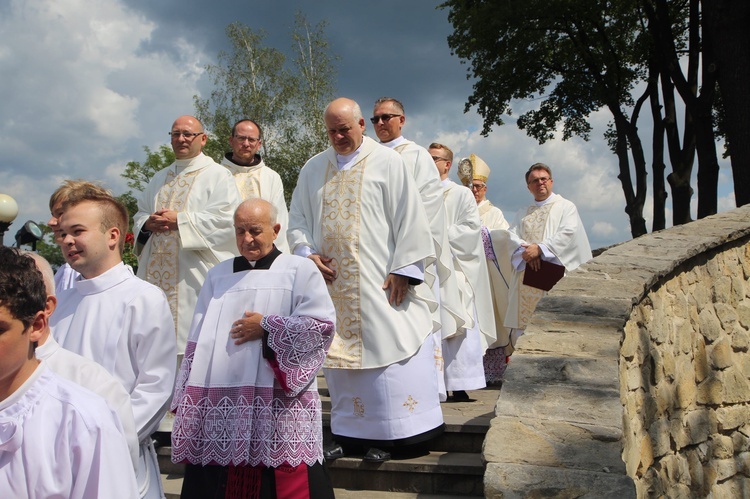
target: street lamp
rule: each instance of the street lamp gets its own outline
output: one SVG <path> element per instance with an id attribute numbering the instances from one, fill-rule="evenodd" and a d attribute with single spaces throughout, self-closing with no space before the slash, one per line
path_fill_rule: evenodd
<path id="1" fill-rule="evenodd" d="M 0 194 L 0 245 L 4 245 L 4 235 L 7 230 L 15 219 L 18 213 L 18 206 L 15 200 L 11 196 L 4 194 Z"/>

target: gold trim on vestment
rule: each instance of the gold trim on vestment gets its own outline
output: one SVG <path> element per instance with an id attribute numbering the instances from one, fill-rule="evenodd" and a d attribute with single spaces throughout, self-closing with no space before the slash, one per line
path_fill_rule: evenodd
<path id="1" fill-rule="evenodd" d="M 325 368 L 361 368 L 363 350 L 360 305 L 359 240 L 361 218 L 361 199 L 366 158 L 348 170 L 339 171 L 337 165 L 329 162 L 323 192 L 322 221 L 322 255 L 333 259 L 331 265 L 337 272 L 337 277 L 328 288 L 336 311 L 336 334 L 327 356 Z"/>
<path id="2" fill-rule="evenodd" d="M 526 215 L 522 218 L 520 226 L 521 236 L 524 240 L 531 244 L 537 244 L 543 241 L 546 225 L 553 203 L 548 203 L 542 207 L 534 206 L 530 206 L 527 210 Z M 540 289 L 529 286 L 523 284 L 523 274 L 519 278 L 518 329 L 525 329 L 538 303 L 547 292 Z"/>
<path id="3" fill-rule="evenodd" d="M 151 244 L 151 251 L 146 271 L 146 280 L 162 289 L 166 295 L 177 333 L 179 297 L 178 289 L 179 285 L 179 233 L 176 229 L 160 233 L 152 233 L 149 240 Z M 164 184 L 158 192 L 156 203 L 156 211 L 164 208 L 180 212 L 185 211 L 187 201 L 194 181 L 201 169 L 177 176 L 173 170 L 168 171 Z"/>
<path id="4" fill-rule="evenodd" d="M 234 173 L 235 181 L 242 199 L 245 200 L 253 198 L 259 198 L 261 194 L 261 187 L 260 183 L 261 179 L 261 169 L 259 168 L 250 172 Z"/>

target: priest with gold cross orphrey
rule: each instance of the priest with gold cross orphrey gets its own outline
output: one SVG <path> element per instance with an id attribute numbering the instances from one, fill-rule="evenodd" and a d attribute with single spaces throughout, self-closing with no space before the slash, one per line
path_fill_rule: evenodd
<path id="1" fill-rule="evenodd" d="M 417 189 L 400 155 L 365 136 L 365 120 L 359 105 L 353 100 L 339 97 L 327 106 L 324 118 L 331 147 L 310 159 L 302 169 L 292 198 L 288 239 L 292 252 L 313 259 L 325 279 L 336 310 L 336 333 L 324 367 L 324 372 L 331 396 L 331 428 L 335 442 L 324 450 L 325 459 L 335 459 L 350 453 L 363 453 L 367 462 L 382 462 L 403 453 L 413 452 L 444 430 L 433 351 L 432 333 L 440 327 L 432 319 L 436 304 L 430 288 L 424 281 L 424 268 L 435 259 L 429 223 Z"/>
<path id="2" fill-rule="evenodd" d="M 225 261 L 211 269 L 200 293 L 184 359 L 178 377 L 172 408 L 176 411 L 173 438 L 172 458 L 175 463 L 187 463 L 181 495 L 182 499 L 211 497 L 244 498 L 306 497 L 313 499 L 333 499 L 333 490 L 323 463 L 323 446 L 321 404 L 315 379 L 334 335 L 334 308 L 323 278 L 314 263 L 308 259 L 283 253 L 273 245 L 281 228 L 275 208 L 265 200 L 251 197 L 239 206 L 234 217 L 236 241 L 240 256 Z"/>
<path id="3" fill-rule="evenodd" d="M 373 115 L 370 119 L 381 144 L 396 151 L 401 155 L 405 165 L 417 188 L 428 218 L 436 257 L 435 263 L 426 268 L 426 281 L 432 288 L 440 309 L 434 320 L 441 323 L 441 330 L 434 336 L 436 366 L 439 376 L 440 396 L 443 401 L 447 398 L 444 376 L 444 357 L 442 351 L 442 340 L 457 334 L 465 324 L 472 321 L 471 317 L 467 316 L 461 298 L 447 233 L 446 212 L 441 182 L 429 153 L 425 148 L 408 139 L 401 134 L 406 121 L 404 106 L 399 100 L 389 97 L 381 97 L 374 104 Z"/>
<path id="4" fill-rule="evenodd" d="M 534 198 L 532 205 L 518 211 L 514 221 L 509 229 L 511 264 L 513 268 L 510 285 L 509 302 L 504 325 L 511 329 L 511 349 L 518 337 L 522 335 L 539 301 L 548 292 L 538 284 L 532 284 L 529 279 L 529 272 L 539 272 L 550 273 L 546 268 L 550 265 L 561 266 L 560 275 L 572 271 L 592 258 L 591 248 L 582 222 L 574 203 L 553 192 L 553 179 L 550 167 L 542 163 L 534 163 L 525 174 L 526 186 Z"/>
<path id="5" fill-rule="evenodd" d="M 487 163 L 474 153 L 460 161 L 458 167 L 458 176 L 463 185 L 471 189 L 478 210 L 482 228 L 481 232 L 484 245 L 487 266 L 491 287 L 496 329 L 496 339 L 489 346 L 485 353 L 483 360 L 486 382 L 491 385 L 501 383 L 507 364 L 507 359 L 513 351 L 510 342 L 510 330 L 504 326 L 505 314 L 507 309 L 509 288 L 512 271 L 509 255 L 507 232 L 503 231 L 510 227 L 501 210 L 495 206 L 486 198 L 487 184 L 491 171 Z M 494 252 L 489 232 L 496 233 Z"/>
<path id="6" fill-rule="evenodd" d="M 229 144 L 232 150 L 225 155 L 221 162 L 233 175 L 242 199 L 259 198 L 267 200 L 276 208 L 279 225 L 283 228 L 276 239 L 275 244 L 278 249 L 283 252 L 289 252 L 286 236 L 286 229 L 288 225 L 288 211 L 284 195 L 284 189 L 282 179 L 277 172 L 265 164 L 260 152 L 263 145 L 263 131 L 260 125 L 251 119 L 243 119 L 234 124 L 229 139 Z"/>

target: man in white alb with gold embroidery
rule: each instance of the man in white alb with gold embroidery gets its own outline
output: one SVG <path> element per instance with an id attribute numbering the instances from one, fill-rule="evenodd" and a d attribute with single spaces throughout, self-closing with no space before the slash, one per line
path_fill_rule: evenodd
<path id="1" fill-rule="evenodd" d="M 525 175 L 527 187 L 534 197 L 534 203 L 528 207 L 519 211 L 509 231 L 511 250 L 511 262 L 514 269 L 510 286 L 509 304 L 505 319 L 505 326 L 513 329 L 511 333 L 512 345 L 523 332 L 540 299 L 547 293 L 543 290 L 523 284 L 524 274 L 527 267 L 538 271 L 542 260 L 564 266 L 566 274 L 592 258 L 589 242 L 576 207 L 572 202 L 552 192 L 553 181 L 550 167 L 542 163 L 536 163 L 529 168 Z"/>
<path id="2" fill-rule="evenodd" d="M 427 283 L 431 286 L 440 306 L 439 314 L 435 319 L 441 323 L 441 333 L 436 335 L 436 368 L 443 370 L 442 340 L 453 335 L 466 323 L 472 322 L 472 318 L 467 316 L 458 290 L 459 286 L 453 264 L 446 227 L 447 227 L 443 193 L 441 182 L 429 153 L 425 148 L 405 138 L 401 133 L 406 120 L 403 104 L 394 98 L 382 97 L 375 102 L 373 115 L 370 119 L 381 144 L 396 151 L 401 155 L 408 172 L 414 180 L 428 217 L 436 256 L 435 264 L 426 269 Z M 444 372 L 438 377 L 441 384 L 441 399 L 445 401 Z"/>
<path id="3" fill-rule="evenodd" d="M 227 153 L 221 163 L 231 172 L 235 179 L 242 200 L 253 198 L 261 198 L 271 203 L 277 210 L 278 221 L 282 228 L 276 240 L 275 245 L 280 251 L 288 253 L 289 249 L 286 239 L 286 229 L 288 225 L 288 211 L 284 195 L 283 183 L 279 174 L 265 164 L 260 154 L 263 141 L 263 136 L 261 126 L 248 118 L 237 122 L 233 127 L 229 141 L 232 151 Z"/>
<path id="4" fill-rule="evenodd" d="M 424 280 L 424 265 L 435 259 L 427 217 L 418 193 L 400 155 L 364 136 L 365 122 L 359 106 L 353 100 L 341 98 L 328 104 L 324 118 L 332 147 L 310 159 L 302 169 L 291 203 L 288 240 L 293 253 L 313 259 L 325 278 L 336 310 L 336 335 L 329 351 L 324 370 L 332 401 L 331 426 L 336 444 L 323 451 L 326 459 L 334 459 L 361 447 L 368 462 L 381 462 L 391 458 L 389 451 L 398 451 L 408 446 L 424 443 L 443 431 L 444 426 L 439 400 L 432 344 L 434 297 Z"/>
<path id="5" fill-rule="evenodd" d="M 487 184 L 491 171 L 487 163 L 474 153 L 460 162 L 458 172 L 459 178 L 464 185 L 470 188 L 476 202 L 482 226 L 482 236 L 485 247 L 485 253 L 492 291 L 493 306 L 497 333 L 495 342 L 488 347 L 483 359 L 485 377 L 488 384 L 493 384 L 501 381 L 507 364 L 506 359 L 512 352 L 510 344 L 510 330 L 503 326 L 508 303 L 509 286 L 512 269 L 508 255 L 508 238 L 499 237 L 508 233 L 503 230 L 510 227 L 501 210 L 495 206 L 486 198 Z M 489 231 L 495 232 L 494 246 L 490 242 Z"/>
<path id="6" fill-rule="evenodd" d="M 233 213 L 241 200 L 234 180 L 229 171 L 201 152 L 207 138 L 200 120 L 191 116 L 181 116 L 175 121 L 170 132 L 172 146 L 176 159 L 175 163 L 156 173 L 138 199 L 138 212 L 134 218 L 134 232 L 137 236 L 135 252 L 139 259 L 138 276 L 160 287 L 166 293 L 175 321 L 178 355 L 183 355 L 198 294 L 209 269 L 221 262 L 236 255 L 233 226 Z"/>

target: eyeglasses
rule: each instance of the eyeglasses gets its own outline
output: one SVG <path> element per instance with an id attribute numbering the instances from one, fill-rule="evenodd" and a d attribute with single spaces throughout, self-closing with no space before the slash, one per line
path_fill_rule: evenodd
<path id="1" fill-rule="evenodd" d="M 480 184 L 473 184 L 470 186 L 471 190 L 479 190 L 487 186 L 483 183 Z"/>
<path id="2" fill-rule="evenodd" d="M 377 124 L 381 119 L 384 123 L 388 123 L 392 118 L 401 116 L 403 115 L 397 114 L 392 114 L 384 113 L 384 114 L 371 117 L 370 120 L 372 124 Z"/>
<path id="3" fill-rule="evenodd" d="M 239 142 L 239 143 L 243 143 L 247 141 L 252 145 L 253 145 L 260 141 L 260 139 L 247 136 L 233 136 L 235 140 Z"/>
<path id="4" fill-rule="evenodd" d="M 444 158 L 435 156 L 431 156 L 431 157 L 435 163 L 439 162 L 440 161 L 450 161 L 446 158 Z"/>
<path id="5" fill-rule="evenodd" d="M 535 183 L 544 184 L 545 184 L 552 179 L 549 177 L 540 177 L 538 178 L 529 180 L 528 183 L 530 185 Z"/>
<path id="6" fill-rule="evenodd" d="M 205 132 L 188 132 L 176 131 L 172 131 L 168 133 L 173 139 L 175 138 L 179 139 L 180 137 L 184 137 L 188 139 L 201 135 Z"/>

